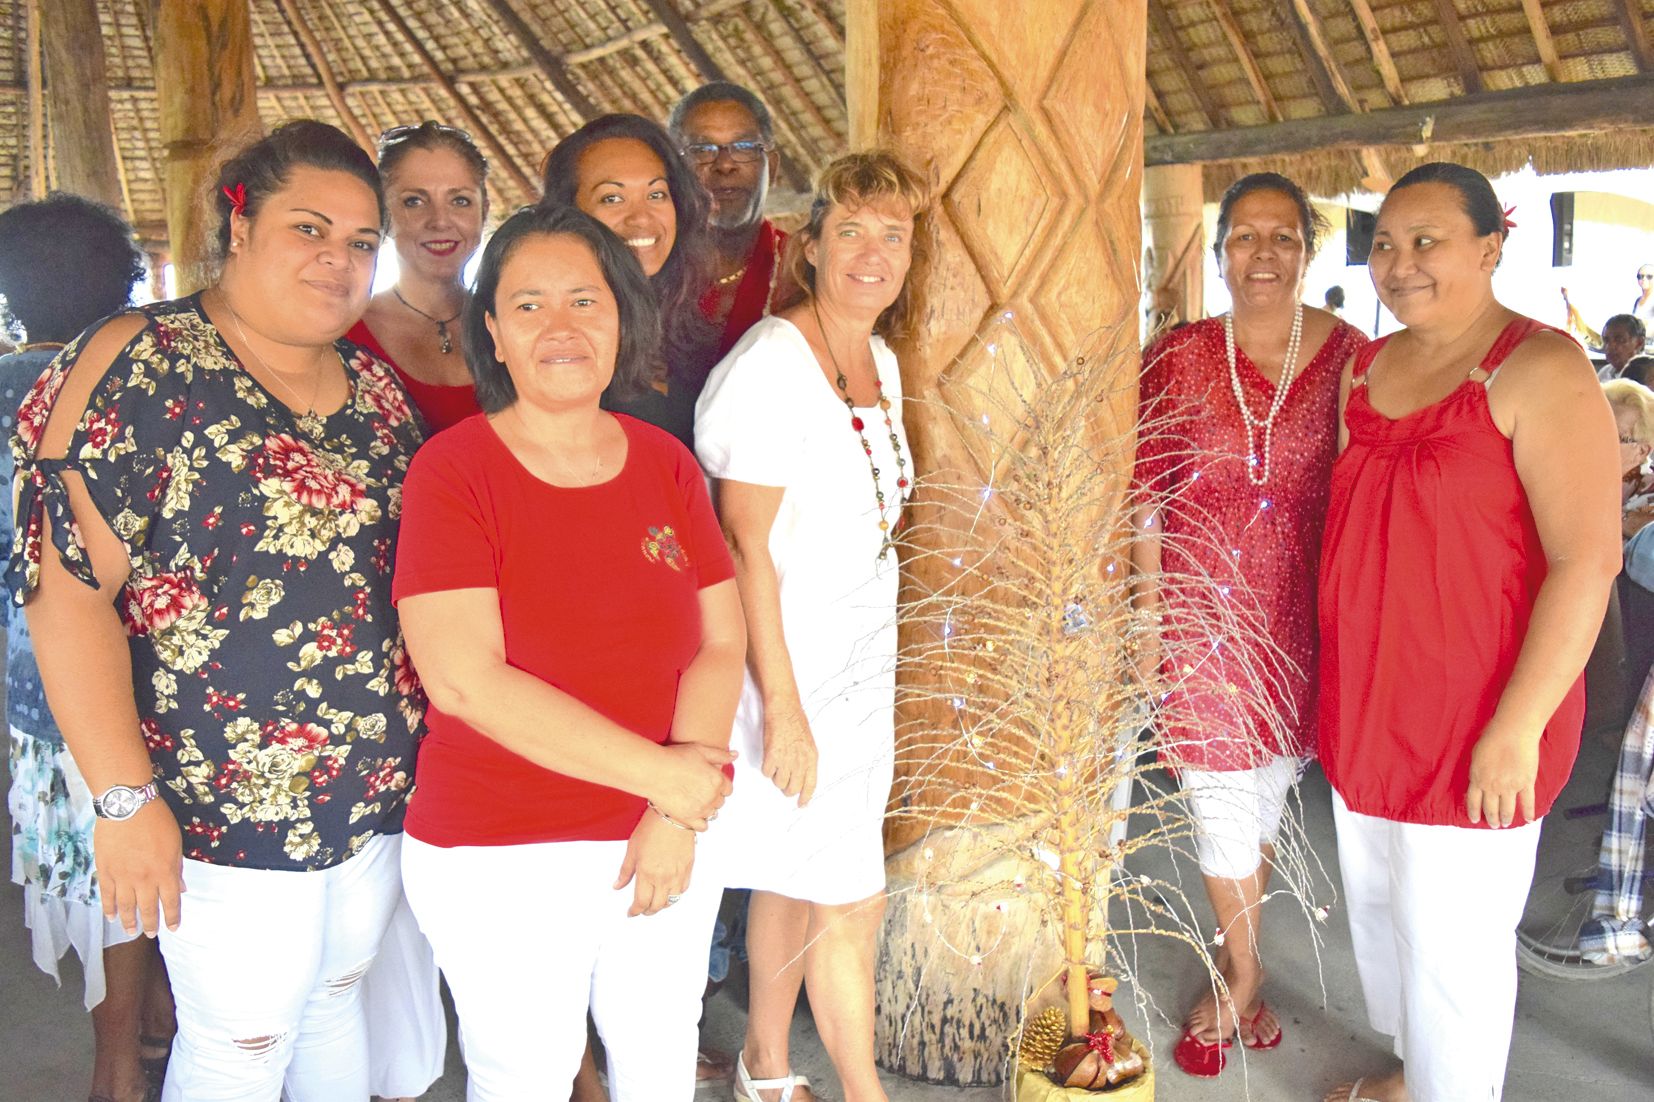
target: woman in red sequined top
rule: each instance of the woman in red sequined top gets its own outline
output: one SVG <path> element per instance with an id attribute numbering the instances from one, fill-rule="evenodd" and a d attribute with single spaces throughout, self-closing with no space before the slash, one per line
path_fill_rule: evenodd
<path id="1" fill-rule="evenodd" d="M 1141 497 L 1134 567 L 1139 571 L 1139 600 L 1157 602 L 1163 614 L 1161 653 L 1147 658 L 1167 682 L 1160 736 L 1161 753 L 1178 768 L 1197 828 L 1196 848 L 1223 942 L 1216 959 L 1228 989 L 1209 993 L 1191 1011 L 1174 1057 L 1191 1075 L 1218 1075 L 1236 1035 L 1251 1048 L 1273 1048 L 1281 1039 L 1280 1023 L 1261 998 L 1262 968 L 1256 949 L 1257 909 L 1272 871 L 1274 839 L 1288 792 L 1314 746 L 1314 584 L 1334 441 L 1338 373 L 1365 336 L 1329 313 L 1301 304 L 1302 279 L 1316 242 L 1319 218 L 1298 186 L 1277 174 L 1254 174 L 1233 185 L 1220 206 L 1216 253 L 1234 303 L 1232 313 L 1181 328 L 1152 347 L 1141 383 L 1143 429 L 1136 474 Z"/>
<path id="2" fill-rule="evenodd" d="M 1370 1024 L 1390 1036 L 1406 1067 L 1330 1090 L 1327 1100 L 1367 1097 L 1383 1102 L 1500 1098 L 1516 998 L 1515 935 L 1533 873 L 1539 824 L 1568 777 L 1579 742 L 1584 703 L 1581 672 L 1597 635 L 1620 559 L 1616 427 L 1588 360 L 1567 336 L 1501 306 L 1492 289 L 1508 228 L 1488 180 L 1465 166 L 1432 162 L 1407 173 L 1390 192 L 1378 216 L 1369 270 L 1380 299 L 1407 328 L 1364 349 L 1346 370 L 1340 455 L 1334 467 L 1320 576 L 1322 762 L 1332 787 L 1344 901 Z"/>

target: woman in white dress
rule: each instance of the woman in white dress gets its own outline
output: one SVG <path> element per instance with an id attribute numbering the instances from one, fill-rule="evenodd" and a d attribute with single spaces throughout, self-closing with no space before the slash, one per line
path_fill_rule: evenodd
<path id="1" fill-rule="evenodd" d="M 873 957 L 883 906 L 884 875 L 881 824 L 893 777 L 897 559 L 893 544 L 914 473 L 901 421 L 899 368 L 883 337 L 901 325 L 908 308 L 905 282 L 925 195 L 922 180 L 892 154 L 877 151 L 844 156 L 825 168 L 791 260 L 803 300 L 754 326 L 713 371 L 697 407 L 695 438 L 732 549 L 748 633 L 747 675 L 735 723 L 736 781 L 718 827 L 727 883 L 754 889 L 749 916 L 750 1001 L 745 1047 L 737 1066 L 734 1096 L 743 1102 L 806 1102 L 809 1084 L 790 1070 L 787 1038 L 801 982 L 808 982 L 814 1020 L 849 1102 L 886 1102 L 873 1060 Z"/>

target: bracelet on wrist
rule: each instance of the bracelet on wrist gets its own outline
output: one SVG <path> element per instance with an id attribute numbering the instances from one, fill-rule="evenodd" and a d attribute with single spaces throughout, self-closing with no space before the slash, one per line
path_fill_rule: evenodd
<path id="1" fill-rule="evenodd" d="M 676 829 L 693 833 L 693 828 L 675 819 L 666 813 L 651 801 L 646 801 L 648 808 L 658 816 L 668 825 Z"/>

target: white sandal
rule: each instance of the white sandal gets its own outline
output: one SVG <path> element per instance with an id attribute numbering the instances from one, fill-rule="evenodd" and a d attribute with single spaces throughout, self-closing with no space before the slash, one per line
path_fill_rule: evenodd
<path id="1" fill-rule="evenodd" d="M 762 1090 L 779 1090 L 781 1094 L 778 1102 L 791 1102 L 797 1088 L 811 1089 L 808 1077 L 789 1073 L 783 1077 L 754 1080 L 744 1065 L 744 1049 L 737 1057 L 733 1087 L 734 1102 L 761 1102 L 758 1092 Z"/>
<path id="2" fill-rule="evenodd" d="M 1364 1081 L 1364 1077 L 1359 1077 L 1352 1084 L 1346 1102 L 1377 1102 L 1375 1100 L 1360 1094 L 1360 1089 Z"/>

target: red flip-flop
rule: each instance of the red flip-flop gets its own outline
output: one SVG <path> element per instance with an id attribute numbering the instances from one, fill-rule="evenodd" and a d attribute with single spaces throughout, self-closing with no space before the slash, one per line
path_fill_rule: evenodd
<path id="1" fill-rule="evenodd" d="M 1255 1050 L 1269 1050 L 1279 1046 L 1284 1036 L 1284 1026 L 1280 1024 L 1277 1014 L 1277 1031 L 1274 1037 L 1267 1042 L 1257 1042 L 1255 1024 L 1257 1020 L 1268 1008 L 1264 1001 L 1260 1000 L 1258 1011 L 1250 1017 L 1241 1016 L 1239 1020 L 1242 1028 L 1237 1034 L 1247 1048 Z M 1253 1033 L 1254 1041 L 1245 1040 L 1246 1031 Z"/>
<path id="2" fill-rule="evenodd" d="M 1186 1073 L 1198 1077 L 1209 1078 L 1219 1076 L 1227 1062 L 1226 1051 L 1233 1046 L 1233 1039 L 1225 1039 L 1215 1043 L 1205 1042 L 1198 1038 L 1192 1030 L 1186 1029 L 1173 1051 L 1174 1062 Z"/>

